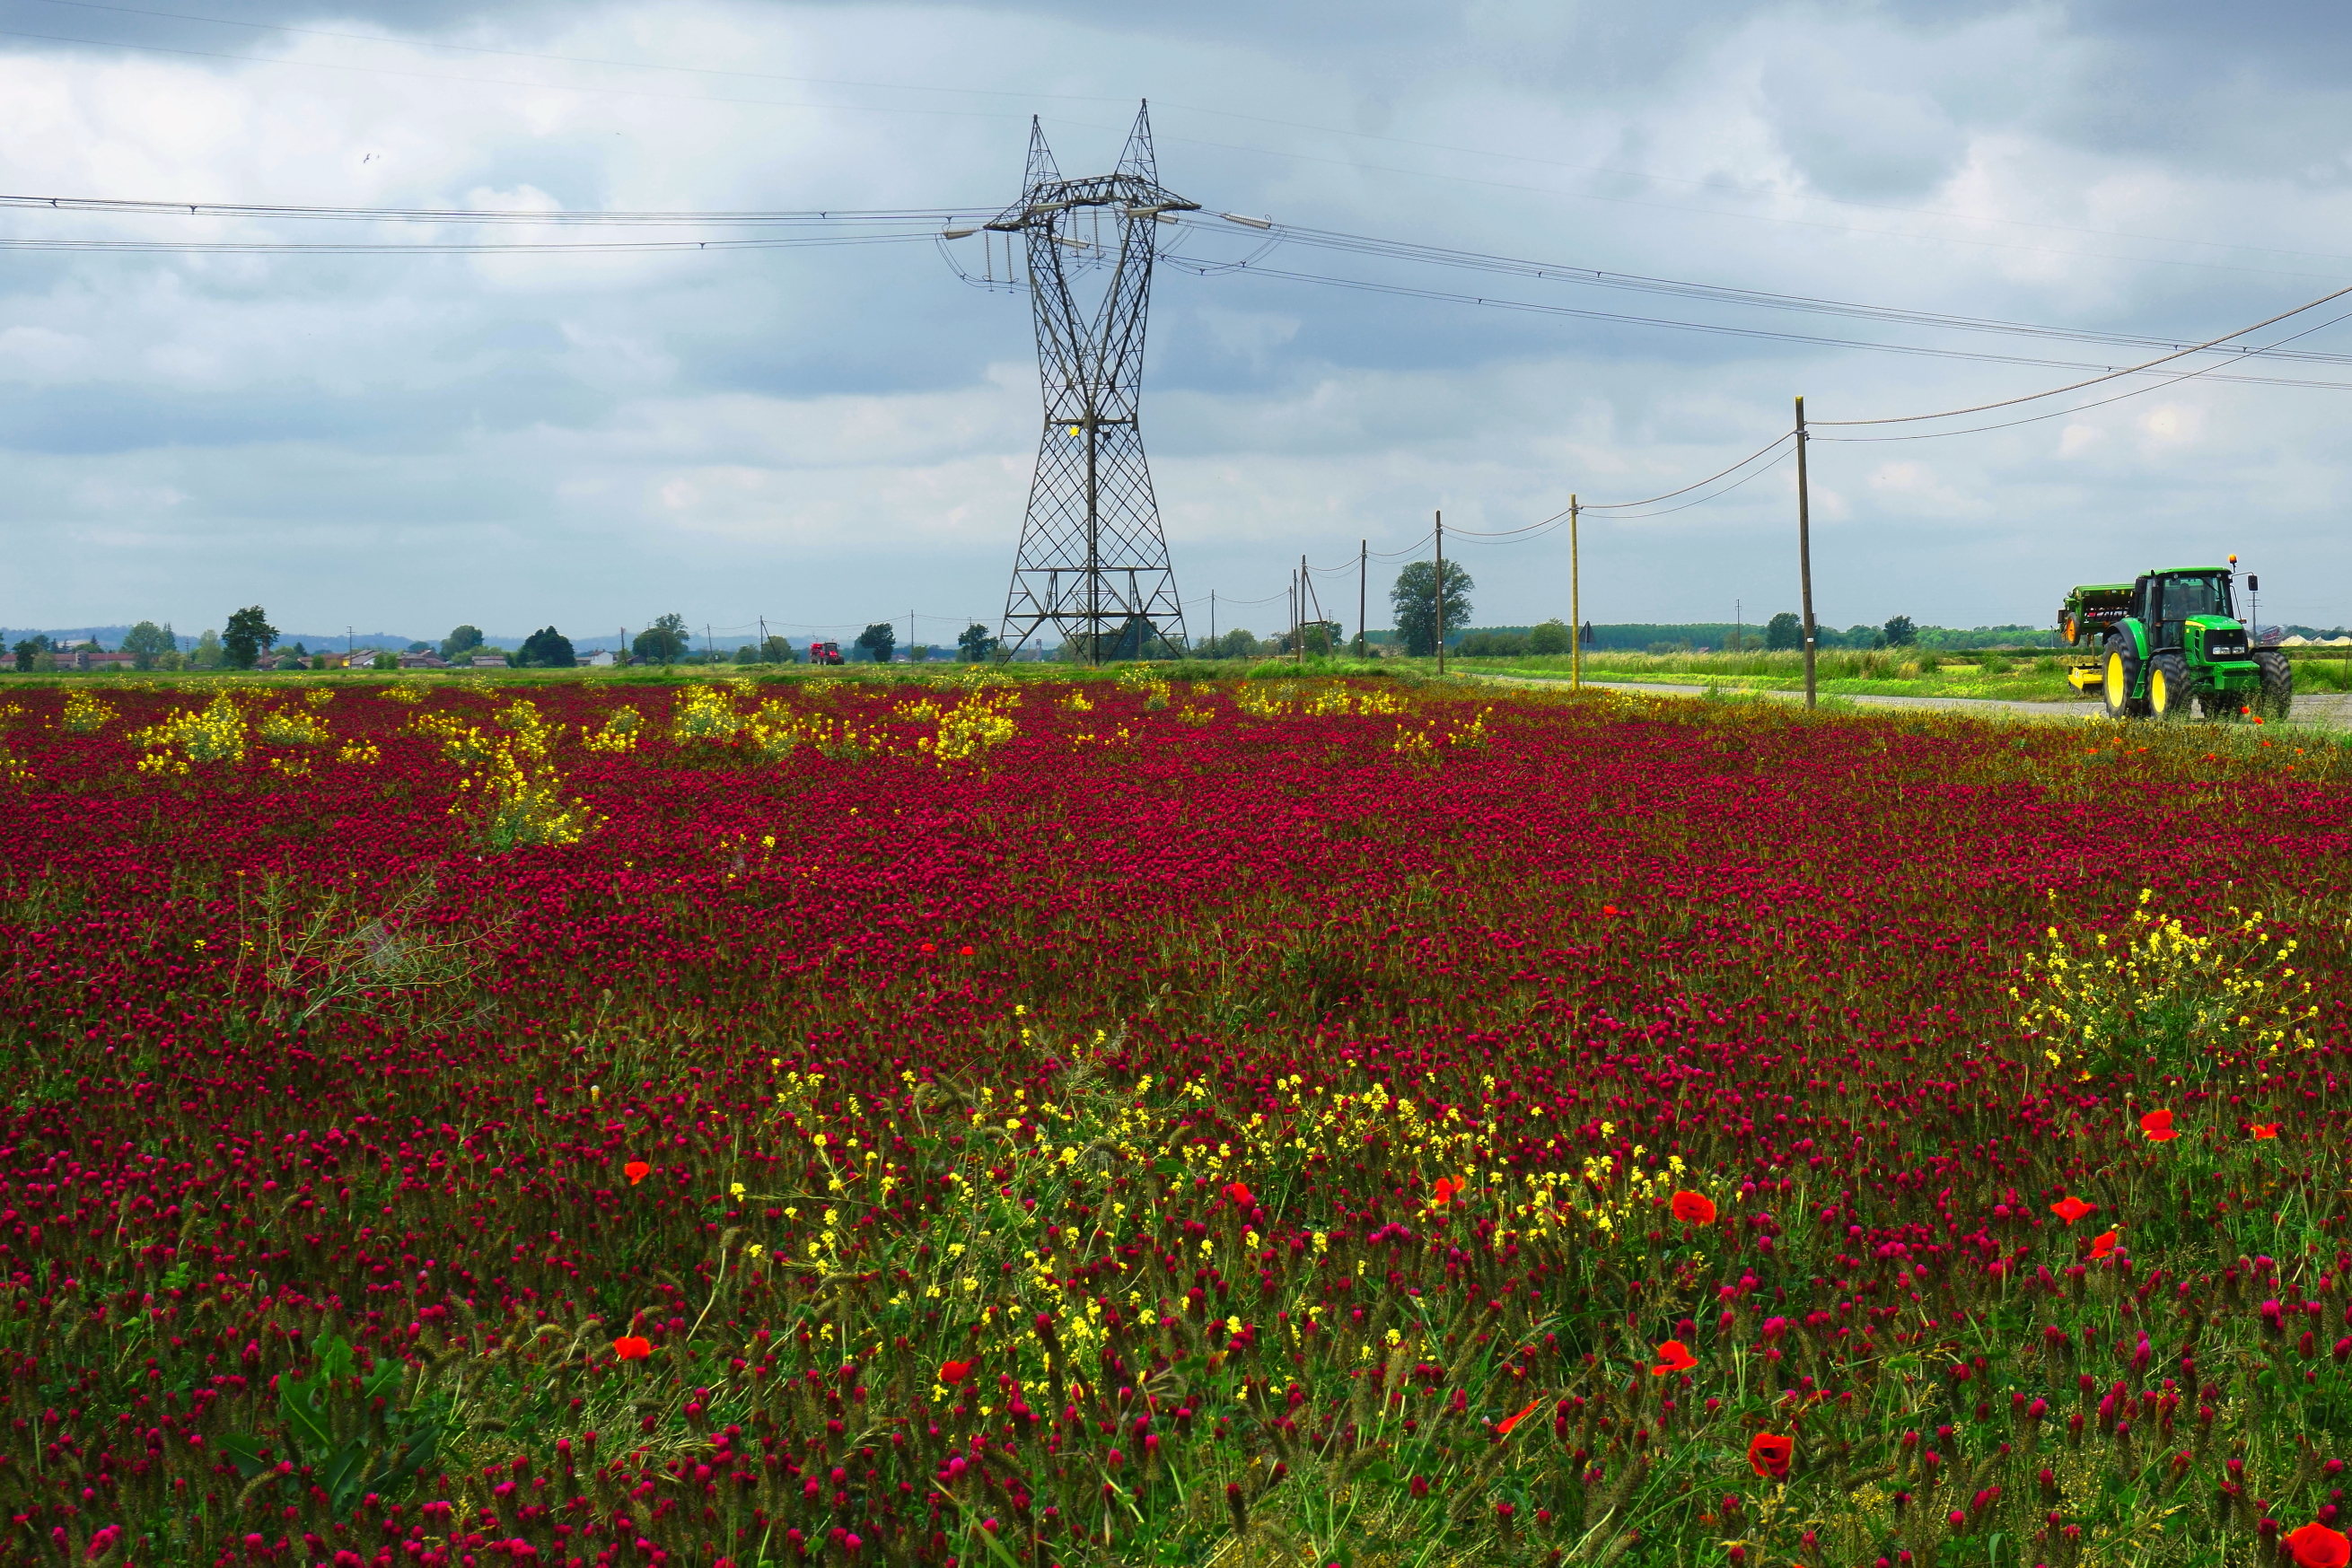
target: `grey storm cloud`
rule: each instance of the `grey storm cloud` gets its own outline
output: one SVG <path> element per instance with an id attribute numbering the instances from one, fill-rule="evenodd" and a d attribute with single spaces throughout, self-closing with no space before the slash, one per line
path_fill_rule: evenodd
<path id="1" fill-rule="evenodd" d="M 2328 291 L 2352 259 L 2347 18 L 2321 6 L 1694 4 L 1673 12 L 1600 4 L 1097 6 L 622 3 L 584 5 L 197 0 L 144 6 L 0 0 L 5 193 L 488 211 L 992 210 L 1016 194 L 1033 112 L 1067 173 L 1110 165 L 1139 98 L 1150 98 L 1163 181 L 1220 212 L 1606 271 L 1966 316 L 2193 341 Z M 849 628 L 916 612 L 928 639 L 1000 612 L 1038 429 L 1026 301 L 963 284 L 940 253 L 982 267 L 979 239 L 934 243 L 918 224 L 903 244 L 678 254 L 377 255 L 9 251 L 0 276 L 0 517 L 12 558 L 0 622 L 52 626 L 165 617 L 192 631 L 258 600 L 281 625 L 620 627 L 676 609 L 697 624 Z M 1411 545 L 1437 507 L 1465 530 L 1511 528 L 1586 500 L 1644 497 L 1714 471 L 1786 429 L 1793 393 L 1821 420 L 1990 402 L 2133 359 L 2129 349 L 1513 277 L 1285 245 L 1255 269 L 1777 333 L 1773 340 L 1504 309 L 1236 271 L 1158 275 L 1145 392 L 1145 439 L 1187 603 L 1276 598 L 1239 616 L 1270 624 L 1288 566 Z M 2321 623 L 2344 619 L 2345 391 L 2198 380 L 2062 417 L 1944 440 L 1815 446 L 1816 580 L 1829 620 L 2039 621 L 2068 581 L 2234 549 L 2271 575 L 2265 610 Z M 1706 506 L 1585 529 L 1585 606 L 1600 619 L 1759 618 L 1793 601 L 1793 503 L 1785 465 Z M 0 212 L 0 238 L 304 242 L 482 238 L 480 227 L 22 211 Z M 1462 546 L 1485 616 L 1507 623 L 1566 612 L 1565 540 Z M 2247 373 L 2352 383 L 2352 362 L 2233 366 Z M 1251 256 L 1251 230 L 1187 239 L 1201 262 Z M 1967 350 L 1986 359 L 1932 358 L 1809 340 Z M 2344 326 L 2294 347 L 2352 351 Z"/>

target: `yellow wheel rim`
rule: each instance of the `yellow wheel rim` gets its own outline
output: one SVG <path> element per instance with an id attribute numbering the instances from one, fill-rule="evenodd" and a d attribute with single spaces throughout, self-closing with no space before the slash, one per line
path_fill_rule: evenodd
<path id="1" fill-rule="evenodd" d="M 2159 668 L 2151 673 L 2150 683 L 2150 706 L 2154 712 L 2160 716 L 2168 715 L 2170 709 L 2168 685 L 2163 671 Z"/>
<path id="2" fill-rule="evenodd" d="M 2126 696 L 2124 665 L 2120 653 L 2110 653 L 2106 667 L 2105 695 L 2111 709 L 2121 710 Z"/>

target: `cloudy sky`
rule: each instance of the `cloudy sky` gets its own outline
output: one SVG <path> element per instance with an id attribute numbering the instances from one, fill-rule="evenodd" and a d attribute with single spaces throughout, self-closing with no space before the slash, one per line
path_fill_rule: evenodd
<path id="1" fill-rule="evenodd" d="M 525 5 L 454 0 L 0 0 L 0 195 L 493 211 L 993 210 L 1017 195 L 1032 113 L 1069 175 L 1108 170 L 1149 97 L 1164 183 L 1206 206 L 1328 232 L 1848 304 L 2186 343 L 2219 337 L 2352 283 L 2352 21 L 2322 5 L 1695 4 L 1663 9 L 1573 0 L 987 6 L 659 0 Z M 0 623 L 55 627 L 163 618 L 194 632 L 255 601 L 289 630 L 634 629 L 668 610 L 737 641 L 761 618 L 796 633 L 892 619 L 927 641 L 1001 614 L 1041 421 L 1027 300 L 965 284 L 980 239 L 847 246 L 466 255 L 7 249 L 0 282 Z M 1255 263 L 1297 277 L 1159 271 L 1142 425 L 1192 629 L 1277 626 L 1286 569 L 1413 546 L 1441 507 L 1450 529 L 1507 531 L 1586 501 L 1633 501 L 1707 476 L 1785 432 L 1797 392 L 1816 422 L 1916 413 L 2005 400 L 2154 356 L 2146 347 L 1496 275 L 1285 243 Z M 2352 458 L 2350 297 L 2246 339 L 2313 356 L 2236 362 L 2232 381 L 2139 377 L 1964 420 L 1843 431 L 1933 438 L 1811 448 L 1817 607 L 1824 622 L 2042 622 L 2066 584 L 2235 552 L 2265 575 L 2264 616 L 2331 625 L 2351 614 L 2342 499 Z M 1761 618 L 1796 604 L 1792 464 L 1697 507 L 1584 527 L 1584 609 L 1597 621 Z M 717 222 L 626 231 L 35 209 L 0 210 L 0 240 L 313 244 L 741 238 Z M 1458 545 L 1486 625 L 1568 613 L 1567 536 Z M 1336 279 L 1719 328 L 1727 334 L 1340 287 Z M 1251 256 L 1259 235 L 1213 219 L 1181 245 L 1204 261 Z M 1329 577 L 1324 603 L 1353 627 L 1353 576 Z"/>

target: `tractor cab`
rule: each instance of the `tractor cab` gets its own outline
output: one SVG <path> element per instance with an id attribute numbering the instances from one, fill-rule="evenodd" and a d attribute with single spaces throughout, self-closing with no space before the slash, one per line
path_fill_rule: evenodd
<path id="1" fill-rule="evenodd" d="M 2251 651 L 2245 627 L 2237 620 L 2232 591 L 2233 574 L 2225 568 L 2200 568 L 2152 572 L 2135 580 L 2129 618 L 2147 628 L 2150 652 L 2179 651 L 2197 658 L 2245 660 Z"/>
<path id="2" fill-rule="evenodd" d="M 2107 629 L 2096 682 L 2112 717 L 2148 716 L 2176 722 L 2200 711 L 2209 719 L 2245 714 L 2286 717 L 2292 700 L 2292 670 L 2283 651 L 2253 648 L 2248 630 L 2236 615 L 2231 569 L 2212 566 L 2151 570 L 2134 579 L 2123 612 Z"/>

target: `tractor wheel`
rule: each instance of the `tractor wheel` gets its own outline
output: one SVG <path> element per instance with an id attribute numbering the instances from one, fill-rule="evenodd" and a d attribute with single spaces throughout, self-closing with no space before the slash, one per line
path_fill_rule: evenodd
<path id="1" fill-rule="evenodd" d="M 2132 695 L 2132 688 L 2138 684 L 2139 660 L 2130 642 L 2121 635 L 2112 635 L 2105 641 L 2103 690 L 2107 716 L 2118 720 L 2138 716 L 2142 708 L 2141 700 Z"/>
<path id="2" fill-rule="evenodd" d="M 2189 719 L 2195 711 L 2194 695 L 2184 655 L 2168 651 L 2158 654 L 2151 662 L 2147 691 L 2147 708 L 2152 716 L 2162 722 L 2176 723 Z"/>
<path id="3" fill-rule="evenodd" d="M 2260 671 L 2261 687 L 2254 705 L 2256 713 L 2266 719 L 2284 720 L 2290 716 L 2293 695 L 2293 674 L 2290 661 L 2284 653 L 2273 649 L 2256 652 L 2254 658 Z"/>

